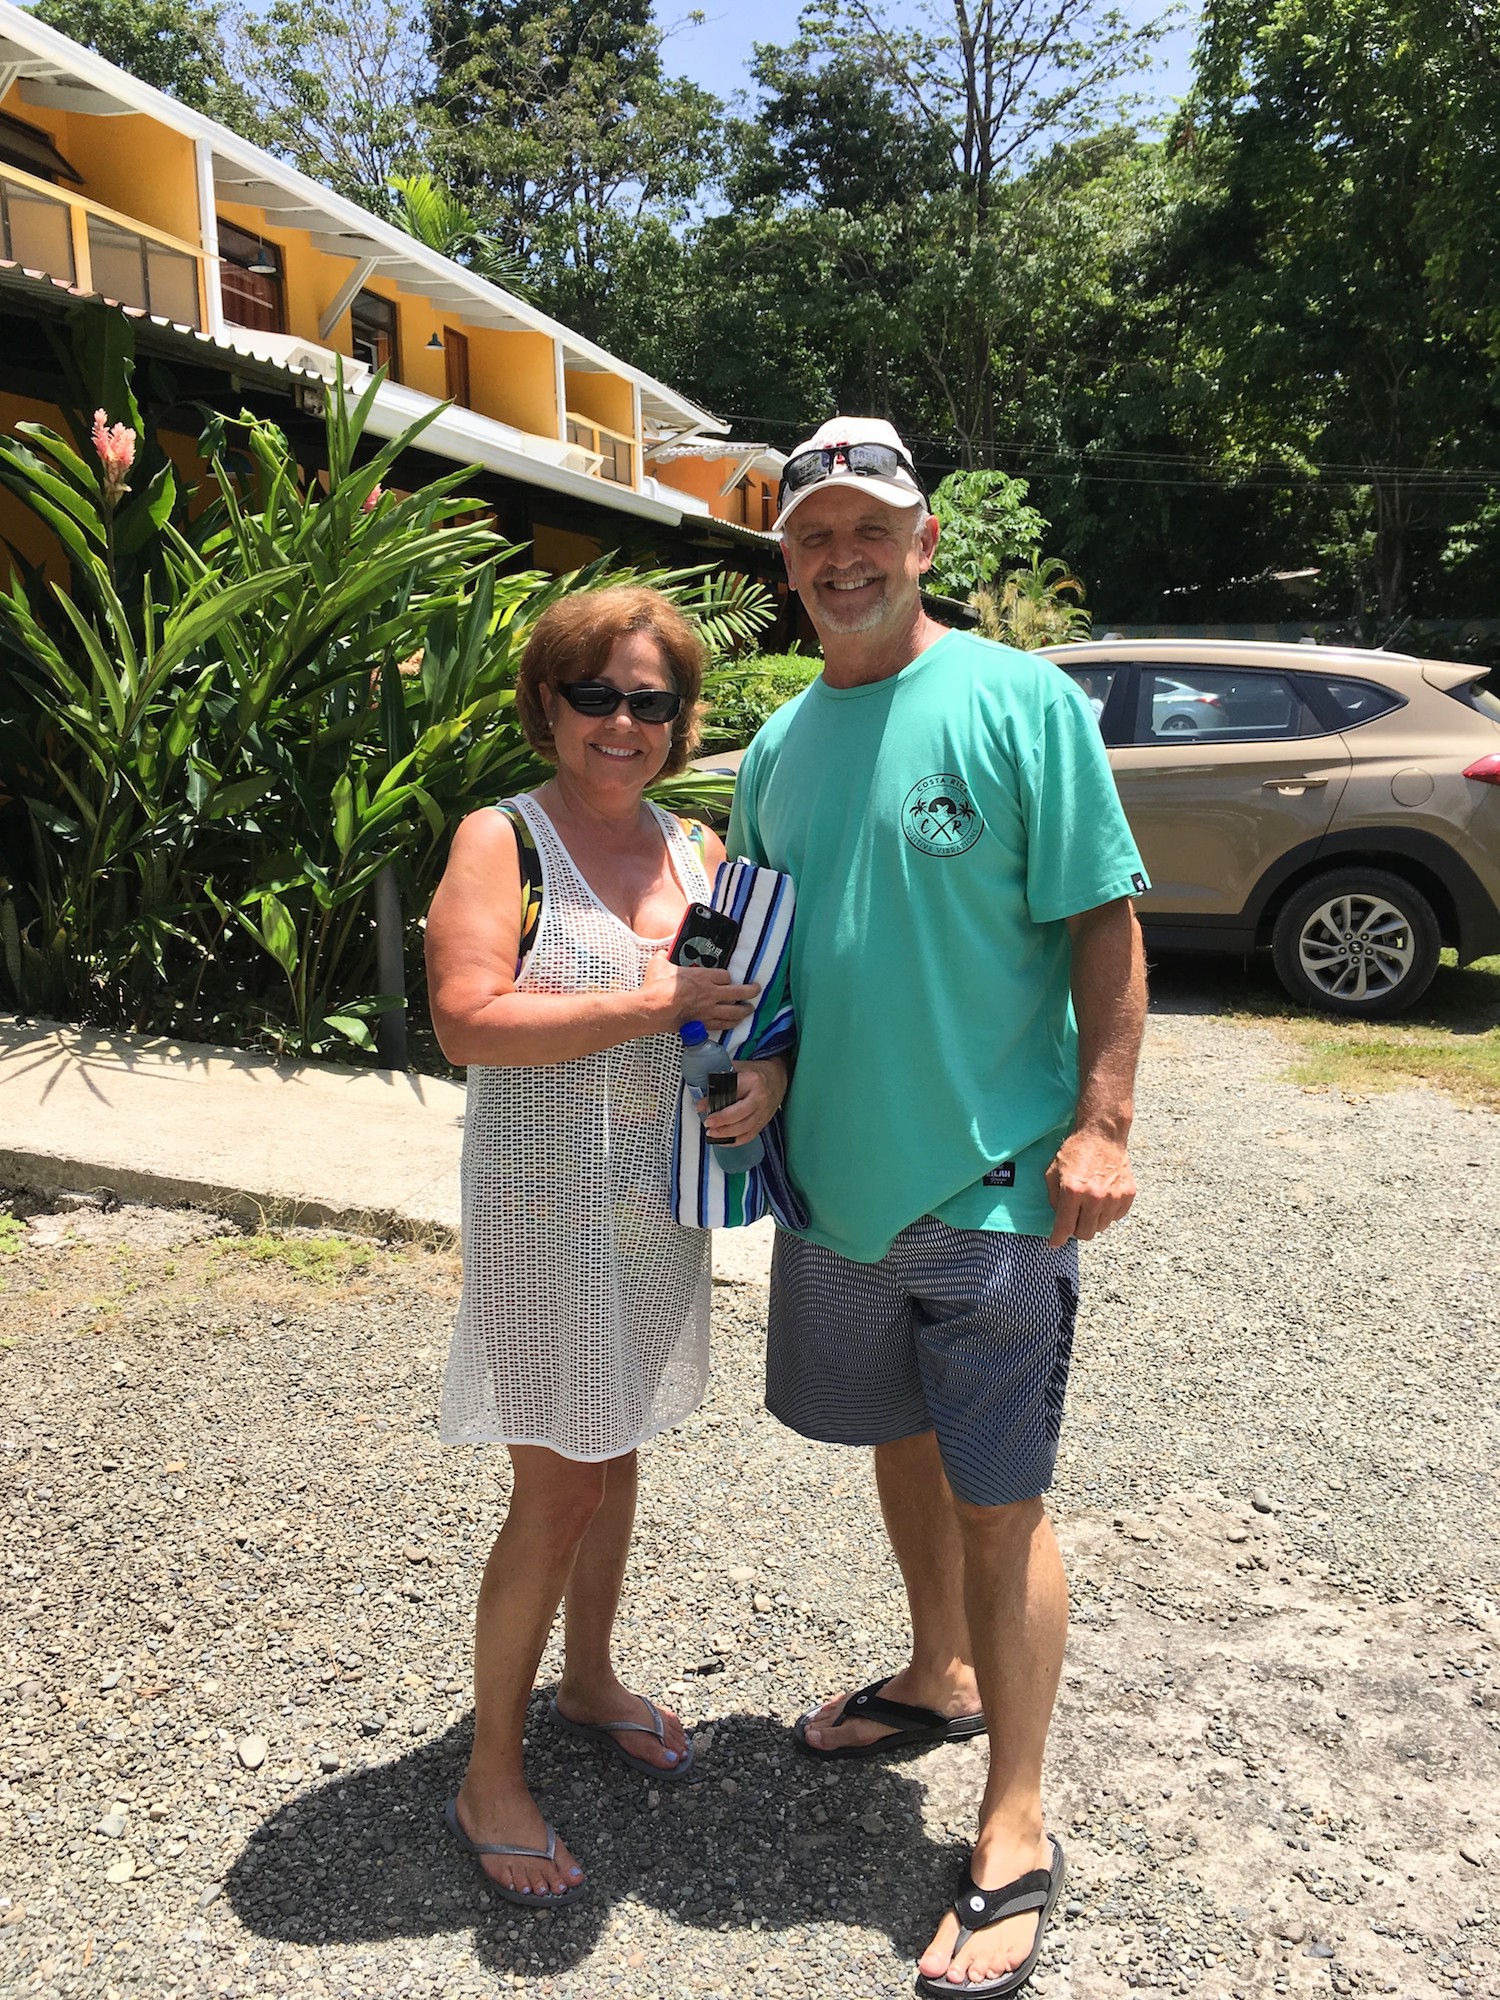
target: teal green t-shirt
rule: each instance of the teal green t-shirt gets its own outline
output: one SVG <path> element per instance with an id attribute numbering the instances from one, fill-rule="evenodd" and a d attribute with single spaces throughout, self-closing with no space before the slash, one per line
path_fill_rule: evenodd
<path id="1" fill-rule="evenodd" d="M 769 719 L 744 757 L 737 784 L 728 851 L 791 874 L 798 894 L 791 950 L 791 991 L 800 1042 L 785 1118 L 789 1169 L 811 1212 L 807 1237 L 857 1261 L 877 1262 L 903 1227 L 929 1213 L 954 1226 L 1048 1235 L 1054 1219 L 1043 1176 L 1072 1122 L 1078 1086 L 1067 917 L 1147 888 L 1088 700 L 1052 661 L 949 631 L 896 676 L 864 686 L 831 689 L 821 678 Z"/>

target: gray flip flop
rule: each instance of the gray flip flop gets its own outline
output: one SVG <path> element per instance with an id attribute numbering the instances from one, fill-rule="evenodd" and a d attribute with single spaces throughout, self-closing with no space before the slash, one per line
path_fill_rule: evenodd
<path id="1" fill-rule="evenodd" d="M 549 1705 L 549 1716 L 564 1730 L 580 1738 L 602 1744 L 632 1769 L 657 1781 L 676 1782 L 687 1777 L 694 1763 L 694 1748 L 691 1738 L 687 1739 L 685 1750 L 676 1766 L 661 1766 L 633 1755 L 616 1739 L 618 1733 L 638 1733 L 654 1736 L 659 1743 L 665 1743 L 665 1728 L 661 1713 L 647 1697 L 640 1696 L 652 1718 L 650 1724 L 624 1720 L 610 1725 L 590 1725 L 571 1719 L 562 1713 L 554 1697 Z"/>
<path id="2" fill-rule="evenodd" d="M 546 1828 L 547 1844 L 544 1849 L 476 1842 L 467 1835 L 457 1818 L 457 1800 L 455 1796 L 447 1801 L 444 1813 L 445 1823 L 450 1833 L 460 1846 L 477 1860 L 487 1855 L 517 1858 L 537 1858 L 552 1862 L 556 1854 L 557 1834 L 550 1824 Z M 559 1908 L 577 1901 L 585 1892 L 587 1884 L 583 1883 L 559 1891 L 538 1893 L 511 1888 L 499 1882 L 481 1864 L 481 1870 L 490 1889 L 505 1900 L 520 1907 L 539 1908 Z"/>

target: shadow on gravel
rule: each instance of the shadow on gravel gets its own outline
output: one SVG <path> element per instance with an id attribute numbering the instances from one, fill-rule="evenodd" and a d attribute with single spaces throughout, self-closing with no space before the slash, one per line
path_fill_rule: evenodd
<path id="1" fill-rule="evenodd" d="M 590 1894 L 565 1912 L 526 1912 L 486 1895 L 476 1862 L 456 1849 L 440 1822 L 444 1801 L 458 1787 L 467 1754 L 470 1730 L 462 1725 L 400 1757 L 289 1801 L 255 1831 L 227 1878 L 227 1897 L 245 1928 L 262 1937 L 301 1944 L 375 1943 L 472 1928 L 476 1954 L 487 1967 L 543 1976 L 575 1966 L 594 1949 L 614 1905 L 627 1897 L 674 1914 L 687 1932 L 759 1926 L 768 1933 L 827 1920 L 885 1932 L 897 1952 L 914 1957 L 925 1943 L 967 1850 L 957 1842 L 935 1843 L 922 1827 L 923 1788 L 910 1762 L 821 1765 L 793 1750 L 785 1725 L 756 1714 L 720 1718 L 690 1780 L 662 1787 L 652 1808 L 646 1783 L 611 1760 L 571 1752 L 544 1719 L 546 1691 L 534 1701 L 528 1728 L 528 1771 L 541 1808 L 564 1832 L 587 1870 Z"/>
<path id="2" fill-rule="evenodd" d="M 1276 977 L 1268 951 L 1244 955 L 1190 952 L 1158 954 L 1149 953 L 1149 982 L 1152 1013 L 1280 1019 L 1324 1027 L 1330 1035 L 1337 1035 L 1343 1026 L 1291 1000 Z M 1459 1037 L 1488 1035 L 1500 1029 L 1500 958 L 1484 959 L 1462 969 L 1453 964 L 1450 951 L 1420 1001 L 1397 1018 L 1397 1028 L 1440 1030 Z"/>

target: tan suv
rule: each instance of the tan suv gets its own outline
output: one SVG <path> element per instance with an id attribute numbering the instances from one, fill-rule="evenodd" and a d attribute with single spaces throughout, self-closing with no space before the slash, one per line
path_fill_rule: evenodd
<path id="1" fill-rule="evenodd" d="M 1250 642 L 1109 639 L 1047 650 L 1092 699 L 1126 811 L 1153 885 L 1139 905 L 1148 943 L 1161 950 L 1272 951 L 1277 974 L 1292 997 L 1329 1014 L 1375 1019 L 1413 1005 L 1433 978 L 1443 945 L 1455 948 L 1460 964 L 1500 951 L 1500 697 L 1486 688 L 1484 669 L 1373 651 Z"/>

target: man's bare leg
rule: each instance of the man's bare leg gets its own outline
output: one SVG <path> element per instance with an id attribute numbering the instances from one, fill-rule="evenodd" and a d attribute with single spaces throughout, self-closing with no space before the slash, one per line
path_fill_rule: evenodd
<path id="1" fill-rule="evenodd" d="M 1038 1498 L 998 1508 L 955 1503 L 965 1562 L 965 1600 L 981 1697 L 989 1722 L 989 1770 L 971 1868 L 977 1886 L 992 1890 L 1052 1861 L 1042 1816 L 1041 1780 L 1044 1751 L 1064 1653 L 1068 1618 L 1067 1588 L 1060 1557 L 1043 1501 Z M 920 1971 L 934 1979 L 950 1971 L 960 1991 L 964 1979 L 996 1979 L 1026 1959 L 1036 1938 L 1038 1917 L 1029 1913 L 978 1932 L 949 1964 L 956 1923 L 950 1911 L 920 1962 Z"/>
<path id="2" fill-rule="evenodd" d="M 980 1704 L 964 1602 L 964 1550 L 955 1505 L 932 1430 L 874 1448 L 875 1472 L 886 1529 L 906 1586 L 912 1629 L 912 1658 L 883 1690 L 890 1699 L 933 1709 L 950 1717 L 975 1713 Z M 825 1703 L 805 1732 L 810 1746 L 826 1749 L 863 1745 L 893 1732 L 877 1722 L 851 1721 L 835 1729 L 832 1722 L 847 1698 L 847 1692 Z"/>

